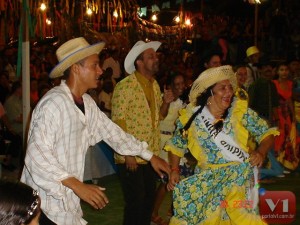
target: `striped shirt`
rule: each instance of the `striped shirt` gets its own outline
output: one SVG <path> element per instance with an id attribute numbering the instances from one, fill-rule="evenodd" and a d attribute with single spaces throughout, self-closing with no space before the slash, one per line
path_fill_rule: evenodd
<path id="1" fill-rule="evenodd" d="M 126 133 L 109 119 L 98 108 L 95 102 L 88 94 L 84 94 L 83 98 L 85 109 L 85 114 L 75 105 L 72 95 L 67 85 L 62 81 L 61 85 L 52 89 L 41 99 L 33 112 L 29 129 L 27 151 L 21 181 L 29 185 L 38 191 L 42 200 L 41 208 L 48 217 L 59 225 L 69 225 L 86 224 L 86 221 L 82 219 L 82 211 L 80 205 L 80 200 L 76 194 L 70 189 L 64 186 L 61 181 L 70 177 L 74 177 L 81 181 L 83 180 L 85 155 L 88 148 L 103 140 L 120 154 L 125 155 L 137 155 L 146 160 L 151 160 L 153 153 L 147 150 L 148 146 L 145 142 L 139 142 L 132 136 Z"/>

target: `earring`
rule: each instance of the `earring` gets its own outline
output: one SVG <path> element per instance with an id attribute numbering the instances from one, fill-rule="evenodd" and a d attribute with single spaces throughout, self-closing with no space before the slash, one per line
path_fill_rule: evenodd
<path id="1" fill-rule="evenodd" d="M 211 105 L 212 104 L 211 100 L 211 96 L 209 97 L 208 98 L 206 104 L 207 105 Z"/>

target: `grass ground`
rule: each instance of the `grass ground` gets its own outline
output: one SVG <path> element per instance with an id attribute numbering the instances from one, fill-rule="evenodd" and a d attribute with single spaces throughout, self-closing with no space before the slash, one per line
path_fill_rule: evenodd
<path id="1" fill-rule="evenodd" d="M 124 202 L 120 184 L 119 180 L 116 174 L 104 177 L 98 180 L 98 184 L 106 188 L 106 194 L 109 198 L 110 202 L 107 207 L 101 210 L 95 210 L 85 203 L 82 203 L 83 213 L 84 211 L 84 217 L 88 222 L 89 225 L 122 225 L 122 221 L 123 213 Z M 289 225 L 300 225 L 300 172 L 294 172 L 283 178 L 275 178 L 276 183 L 266 184 L 260 185 L 267 190 L 274 191 L 290 191 L 294 193 L 296 197 L 296 220 Z M 169 208 L 171 200 L 171 193 L 169 193 L 162 205 L 160 213 L 161 217 L 167 218 L 167 212 Z M 21 172 L 17 170 L 13 172 L 2 171 L 2 178 L 17 179 Z"/>
<path id="2" fill-rule="evenodd" d="M 83 213 L 84 211 L 84 217 L 88 222 L 89 225 L 122 225 L 122 221 L 123 213 L 124 202 L 119 180 L 116 174 L 99 179 L 98 184 L 106 188 L 106 193 L 110 201 L 107 207 L 101 210 L 95 210 L 85 203 L 82 203 Z M 300 173 L 295 172 L 290 174 L 283 178 L 275 178 L 276 183 L 266 184 L 260 185 L 267 190 L 272 191 L 289 191 L 293 192 L 296 196 L 296 220 L 289 225 L 300 225 Z M 166 218 L 167 212 L 169 208 L 171 197 L 170 192 L 163 203 L 160 214 Z"/>
<path id="3" fill-rule="evenodd" d="M 87 204 L 83 202 L 82 207 L 84 214 L 84 219 L 87 220 L 89 225 L 122 225 L 123 211 L 124 205 L 124 201 L 120 183 L 117 175 L 116 174 L 108 176 L 102 178 L 98 180 L 98 185 L 106 188 L 105 192 L 108 197 L 110 202 L 104 209 L 100 210 L 96 210 L 91 207 Z M 171 202 L 171 193 L 168 193 L 163 203 L 160 211 L 160 215 L 165 218 L 167 218 L 167 212 L 170 206 Z"/>

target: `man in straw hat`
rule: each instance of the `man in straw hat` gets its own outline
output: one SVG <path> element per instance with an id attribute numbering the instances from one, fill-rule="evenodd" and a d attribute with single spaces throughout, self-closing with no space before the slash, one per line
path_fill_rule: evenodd
<path id="1" fill-rule="evenodd" d="M 106 142 L 119 153 L 123 155 L 136 155 L 150 162 L 156 172 L 162 175 L 162 170 L 168 173 L 169 169 L 167 163 L 150 152 L 146 143 L 138 141 L 132 136 L 126 133 L 109 119 L 98 108 L 95 102 L 86 92 L 89 88 L 96 88 L 102 73 L 99 63 L 98 55 L 104 46 L 104 42 L 91 45 L 81 37 L 67 41 L 57 49 L 56 54 L 59 62 L 50 73 L 50 78 L 63 77 L 61 84 L 53 88 L 41 99 L 33 112 L 30 126 L 26 158 L 21 180 L 38 191 L 42 201 L 41 207 L 44 213 L 41 218 L 41 224 L 75 225 L 88 223 L 82 217 L 82 211 L 80 205 L 80 199 L 84 200 L 96 209 L 101 209 L 108 204 L 108 199 L 104 193 L 105 188 L 94 185 L 82 183 L 83 178 L 85 157 L 88 147 L 93 145 L 102 140 Z"/>
<path id="2" fill-rule="evenodd" d="M 247 62 L 247 81 L 246 79 L 245 86 L 247 90 L 251 84 L 260 77 L 257 65 L 259 62 L 260 57 L 260 53 L 259 49 L 255 46 L 251 46 L 246 50 Z"/>
<path id="3" fill-rule="evenodd" d="M 159 62 L 156 52 L 161 43 L 156 41 L 146 43 L 142 41 L 138 41 L 132 48 L 126 56 L 124 64 L 125 70 L 130 75 L 118 83 L 115 88 L 112 100 L 112 119 L 126 131 L 142 141 L 146 141 L 149 145 L 149 147 L 154 154 L 158 156 L 160 139 L 159 121 L 167 115 L 169 106 L 174 98 L 172 91 L 164 89 L 164 94 L 162 99 L 160 89 L 158 84 L 154 77 L 159 69 Z M 116 154 L 115 159 L 119 169 L 125 200 L 124 218 L 123 225 L 150 225 L 151 217 L 155 196 L 156 186 L 156 176 L 152 169 L 146 161 L 139 157 L 123 156 Z"/>
<path id="4" fill-rule="evenodd" d="M 256 206 L 258 198 L 257 167 L 261 166 L 267 153 L 274 142 L 274 135 L 279 134 L 276 129 L 269 129 L 267 122 L 260 118 L 255 111 L 248 108 L 246 96 L 240 94 L 235 98 L 236 85 L 236 77 L 230 65 L 206 69 L 194 82 L 190 92 L 190 102 L 186 108 L 180 111 L 180 115 L 176 125 L 176 129 L 172 138 L 165 147 L 169 154 L 169 160 L 171 167 L 171 175 L 167 186 L 169 190 L 174 190 L 173 195 L 174 216 L 170 219 L 170 225 L 205 224 L 227 224 L 260 225 L 265 224 L 256 212 Z M 198 167 L 193 175 L 180 181 L 179 172 L 179 162 L 187 148 L 196 159 Z M 249 134 L 258 142 L 258 148 L 250 153 L 247 144 Z M 237 202 L 242 205 L 237 206 Z"/>

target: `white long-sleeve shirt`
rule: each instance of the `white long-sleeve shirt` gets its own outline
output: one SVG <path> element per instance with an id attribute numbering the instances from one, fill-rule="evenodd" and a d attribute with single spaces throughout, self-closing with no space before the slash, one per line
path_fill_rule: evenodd
<path id="1" fill-rule="evenodd" d="M 69 177 L 74 177 L 81 181 L 83 180 L 85 156 L 87 149 L 102 140 L 106 142 L 121 155 L 138 155 L 146 160 L 151 160 L 153 153 L 147 150 L 148 145 L 144 142 L 139 142 L 132 136 L 126 133 L 109 119 L 100 111 L 92 98 L 87 94 L 83 95 L 85 114 L 75 105 L 72 95 L 67 85 L 62 81 L 61 85 L 50 90 L 40 101 L 33 112 L 29 130 L 27 151 L 25 159 L 25 166 L 20 180 L 38 191 L 41 198 L 41 207 L 44 213 L 52 220 L 60 225 L 71 225 L 86 224 L 86 221 L 82 219 L 82 211 L 80 205 L 80 199 L 73 191 L 62 184 L 61 181 Z"/>

